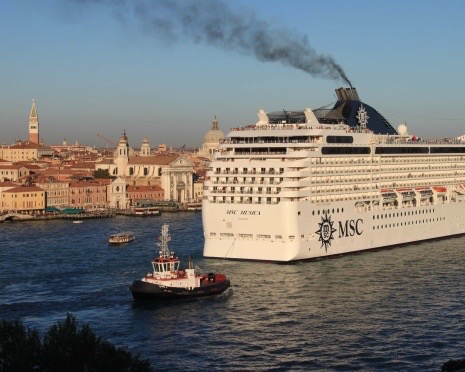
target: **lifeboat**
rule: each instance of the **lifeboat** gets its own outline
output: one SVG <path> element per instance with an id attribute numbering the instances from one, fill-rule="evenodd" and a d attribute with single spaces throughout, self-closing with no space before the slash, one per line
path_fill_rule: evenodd
<path id="1" fill-rule="evenodd" d="M 433 195 L 433 190 L 429 187 L 419 187 L 415 188 L 415 191 L 420 194 L 420 198 L 423 199 L 427 199 Z"/>
<path id="2" fill-rule="evenodd" d="M 391 202 L 397 199 L 397 194 L 391 189 L 383 189 L 382 188 L 381 193 L 383 200 L 383 202 Z"/>
<path id="3" fill-rule="evenodd" d="M 447 188 L 444 186 L 432 186 L 433 190 L 437 193 L 447 193 Z"/>
<path id="4" fill-rule="evenodd" d="M 415 197 L 416 196 L 414 190 L 410 188 L 400 188 L 395 190 L 401 194 L 402 198 L 404 201 L 409 200 L 413 200 Z"/>

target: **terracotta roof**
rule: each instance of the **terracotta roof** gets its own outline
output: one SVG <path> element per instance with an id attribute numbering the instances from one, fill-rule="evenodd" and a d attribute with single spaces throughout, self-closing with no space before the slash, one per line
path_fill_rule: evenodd
<path id="1" fill-rule="evenodd" d="M 96 178 L 95 181 L 103 185 L 108 185 L 112 183 L 110 182 L 114 181 L 110 178 Z"/>
<path id="2" fill-rule="evenodd" d="M 144 157 L 138 156 L 140 157 L 133 157 L 128 160 L 128 164 L 135 164 L 135 165 L 139 164 L 144 165 L 144 164 L 149 165 L 168 165 L 170 164 L 180 157 L 179 155 L 169 155 L 165 156 L 159 155 L 155 155 L 157 156 Z"/>
<path id="3" fill-rule="evenodd" d="M 28 141 L 20 143 L 10 146 L 11 149 L 29 149 L 52 150 L 48 147 L 44 146 Z"/>
<path id="4" fill-rule="evenodd" d="M 16 183 L 10 182 L 11 181 L 6 181 L 4 182 L 0 182 L 0 187 L 17 187 L 20 186 Z"/>
<path id="5" fill-rule="evenodd" d="M 205 177 L 207 172 L 207 169 L 200 169 L 196 171 L 196 174 L 200 177 Z"/>
<path id="6" fill-rule="evenodd" d="M 141 192 L 158 191 L 162 191 L 164 190 L 160 187 L 155 185 L 151 186 L 128 186 L 127 191 L 130 192 Z"/>
<path id="7" fill-rule="evenodd" d="M 37 174 L 44 175 L 55 175 L 60 173 L 60 171 L 56 168 L 46 168 L 48 169 L 43 169 Z"/>
<path id="8" fill-rule="evenodd" d="M 88 163 L 82 162 L 80 163 L 76 163 L 72 165 L 71 164 L 71 168 L 76 169 L 92 169 L 92 171 L 95 167 L 95 165 L 94 163 L 86 162 Z"/>
<path id="9" fill-rule="evenodd" d="M 26 167 L 19 165 L 1 165 L 0 163 L 0 169 L 15 169 L 17 170 L 21 168 L 26 168 Z"/>
<path id="10" fill-rule="evenodd" d="M 39 174 L 41 175 L 36 176 L 34 180 L 34 183 L 38 184 L 39 183 L 70 183 L 60 180 L 59 180 L 55 177 L 51 175 Z"/>
<path id="11" fill-rule="evenodd" d="M 106 185 L 99 182 L 93 181 L 75 181 L 70 183 L 70 187 L 93 187 L 104 186 Z"/>
<path id="12" fill-rule="evenodd" d="M 46 191 L 41 188 L 36 186 L 18 186 L 20 187 L 15 187 L 11 189 L 4 191 L 4 193 L 15 193 L 28 192 L 32 192 L 37 191 L 44 192 Z"/>
<path id="13" fill-rule="evenodd" d="M 40 166 L 40 164 L 28 162 L 26 161 L 19 161 L 14 163 L 16 164 L 14 165 L 20 165 L 25 167 L 29 169 L 43 169 L 48 164 L 43 164 L 43 166 Z"/>
<path id="14" fill-rule="evenodd" d="M 106 159 L 102 159 L 102 160 L 95 163 L 96 164 L 113 164 L 113 160 L 111 159 L 104 158 Z"/>

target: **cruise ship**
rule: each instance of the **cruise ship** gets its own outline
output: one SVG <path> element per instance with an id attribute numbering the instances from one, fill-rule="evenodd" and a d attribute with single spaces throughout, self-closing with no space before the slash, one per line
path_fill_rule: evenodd
<path id="1" fill-rule="evenodd" d="M 267 112 L 258 110 L 258 123 L 231 129 L 209 166 L 203 191 L 202 214 L 205 241 L 203 253 L 205 257 L 282 262 L 320 258 L 456 235 L 465 233 L 465 144 L 457 139 L 422 139 L 409 135 L 405 124 L 400 124 L 396 130 L 377 110 L 361 101 L 355 88 L 336 88 L 337 101 L 334 106 L 314 110 Z"/>

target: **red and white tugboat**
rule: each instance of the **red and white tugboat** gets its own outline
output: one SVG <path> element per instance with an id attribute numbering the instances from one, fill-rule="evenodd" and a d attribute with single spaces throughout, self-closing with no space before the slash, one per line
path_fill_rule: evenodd
<path id="1" fill-rule="evenodd" d="M 189 299 L 193 298 L 217 295 L 223 293 L 230 285 L 230 281 L 225 275 L 218 273 L 196 274 L 189 259 L 189 267 L 184 270 L 179 270 L 180 261 L 174 252 L 169 252 L 168 243 L 171 239 L 169 235 L 169 225 L 164 224 L 161 231 L 160 244 L 161 249 L 158 257 L 152 261 L 153 272 L 148 274 L 140 280 L 135 280 L 130 287 L 134 300 L 158 300 Z"/>

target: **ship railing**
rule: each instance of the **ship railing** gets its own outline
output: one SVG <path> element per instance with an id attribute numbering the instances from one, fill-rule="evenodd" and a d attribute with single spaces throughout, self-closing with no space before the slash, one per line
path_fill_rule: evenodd
<path id="1" fill-rule="evenodd" d="M 446 138 L 436 139 L 424 138 L 413 140 L 409 137 L 400 136 L 382 135 L 375 135 L 374 137 L 376 143 L 389 144 L 407 144 L 412 145 L 419 144 L 417 145 L 428 144 L 463 144 L 464 142 L 456 138 Z"/>

